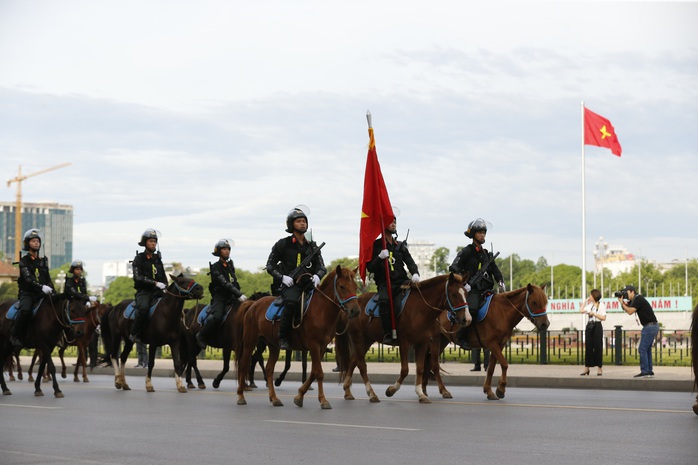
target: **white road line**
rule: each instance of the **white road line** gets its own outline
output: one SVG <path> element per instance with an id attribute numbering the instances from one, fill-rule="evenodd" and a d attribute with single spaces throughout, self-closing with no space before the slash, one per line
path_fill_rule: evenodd
<path id="1" fill-rule="evenodd" d="M 422 431 L 419 429 L 409 428 L 389 427 L 362 425 L 342 424 L 330 423 L 310 422 L 294 421 L 272 420 L 263 420 L 266 422 L 307 425 L 320 426 L 340 427 L 349 428 L 372 429 L 394 430 L 403 431 Z"/>
<path id="2" fill-rule="evenodd" d="M 39 409 L 47 409 L 51 410 L 64 409 L 64 407 L 60 407 L 40 406 L 25 405 L 17 404 L 6 404 L 2 403 L 1 402 L 0 407 L 11 407 L 18 408 Z"/>
<path id="3" fill-rule="evenodd" d="M 92 459 L 88 460 L 81 459 L 74 457 L 50 455 L 13 450 L 0 449 L 0 454 L 12 454 L 25 457 L 30 457 L 38 459 L 46 460 L 50 463 L 66 462 L 67 463 L 79 463 L 95 465 L 95 464 L 116 465 L 121 465 L 123 462 L 104 461 L 98 460 L 96 461 Z"/>

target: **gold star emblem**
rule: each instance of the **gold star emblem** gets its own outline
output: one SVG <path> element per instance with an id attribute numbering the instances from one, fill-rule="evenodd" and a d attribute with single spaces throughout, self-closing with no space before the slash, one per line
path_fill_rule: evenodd
<path id="1" fill-rule="evenodd" d="M 608 132 L 605 125 L 603 125 L 600 130 L 600 131 L 602 135 L 602 139 L 604 139 L 607 137 L 611 137 L 612 134 Z"/>

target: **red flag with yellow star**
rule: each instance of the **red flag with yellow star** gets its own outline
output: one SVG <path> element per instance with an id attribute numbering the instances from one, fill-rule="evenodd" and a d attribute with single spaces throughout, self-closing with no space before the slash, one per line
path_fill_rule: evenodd
<path id="1" fill-rule="evenodd" d="M 584 144 L 608 148 L 612 151 L 613 154 L 619 157 L 621 156 L 622 149 L 614 129 L 609 120 L 584 108 Z"/>
<path id="2" fill-rule="evenodd" d="M 367 263 L 372 260 L 373 244 L 376 239 L 393 220 L 394 216 L 390 200 L 377 157 L 373 128 L 369 126 L 369 146 L 366 165 L 364 183 L 364 191 L 360 225 L 359 268 L 361 279 L 365 282 Z"/>

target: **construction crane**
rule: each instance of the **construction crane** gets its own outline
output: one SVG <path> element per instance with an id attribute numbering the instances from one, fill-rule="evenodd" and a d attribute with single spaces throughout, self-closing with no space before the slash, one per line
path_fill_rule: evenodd
<path id="1" fill-rule="evenodd" d="M 7 187 L 11 187 L 11 183 L 15 182 L 17 186 L 16 195 L 15 220 L 15 231 L 14 242 L 15 246 L 14 257 L 15 261 L 19 260 L 22 243 L 22 191 L 21 186 L 23 181 L 30 177 L 36 176 L 44 173 L 66 167 L 72 163 L 64 163 L 59 165 L 55 166 L 29 174 L 25 175 L 22 174 L 22 168 L 19 164 L 18 176 L 7 181 Z"/>

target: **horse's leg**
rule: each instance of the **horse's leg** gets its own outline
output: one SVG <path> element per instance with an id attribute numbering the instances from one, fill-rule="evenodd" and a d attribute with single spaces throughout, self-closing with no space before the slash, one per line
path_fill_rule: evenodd
<path id="1" fill-rule="evenodd" d="M 215 389 L 218 389 L 222 380 L 229 370 L 230 365 L 231 347 L 223 347 L 223 368 L 221 372 L 216 376 L 212 384 Z M 254 367 L 251 368 L 254 369 Z"/>
<path id="2" fill-rule="evenodd" d="M 197 381 L 197 387 L 200 389 L 206 389 L 206 386 L 198 367 L 196 356 L 193 357 L 192 365 L 191 365 L 194 370 Z"/>
<path id="3" fill-rule="evenodd" d="M 280 375 L 276 379 L 274 382 L 274 386 L 280 386 L 289 370 L 291 366 L 292 353 L 293 351 L 289 349 L 285 351 L 285 360 L 284 369 Z M 305 379 L 304 377 L 303 381 L 304 383 Z"/>
<path id="4" fill-rule="evenodd" d="M 155 392 L 151 379 L 157 347 L 155 344 L 149 344 L 148 349 L 148 367 L 146 376 L 145 380 L 146 390 L 148 392 Z M 173 360 L 174 358 L 174 351 L 173 353 Z"/>
<path id="5" fill-rule="evenodd" d="M 64 354 L 67 346 L 65 347 L 59 347 L 58 355 L 61 362 L 61 377 L 65 379 L 66 377 L 67 379 L 67 369 L 64 358 Z"/>
<path id="6" fill-rule="evenodd" d="M 430 345 L 430 364 L 429 368 L 434 375 L 439 391 L 443 398 L 451 399 L 452 396 L 445 386 L 442 379 L 441 374 L 439 357 L 442 351 L 441 344 L 441 338 L 439 335 Z M 424 392 L 426 396 L 426 387 L 429 378 L 429 374 L 425 368 L 425 374 L 423 378 Z"/>
<path id="7" fill-rule="evenodd" d="M 695 414 L 698 415 L 698 395 L 696 398 L 696 402 L 694 404 L 692 408 Z"/>
<path id="8" fill-rule="evenodd" d="M 250 367 L 250 361 L 254 348 L 254 344 L 250 344 L 246 340 L 241 350 L 242 354 L 235 353 L 238 358 L 237 366 L 238 368 L 238 374 L 237 405 L 246 405 L 247 403 L 244 397 L 245 385 L 245 377 L 246 377 Z M 220 381 L 225 373 L 222 372 L 217 378 L 220 385 Z M 214 380 L 214 387 L 218 387 Z"/>
<path id="9" fill-rule="evenodd" d="M 187 388 L 182 379 L 182 361 L 180 349 L 180 341 L 178 337 L 174 342 L 169 344 L 170 345 L 175 373 L 175 377 L 176 385 L 178 392 L 183 393 L 188 392 Z M 153 351 L 152 361 L 149 360 L 148 376 L 154 364 L 154 353 Z"/>
<path id="10" fill-rule="evenodd" d="M 508 367 L 508 363 L 500 348 L 496 346 L 490 346 L 490 361 L 488 367 L 486 379 L 483 387 L 483 391 L 489 400 L 496 400 L 504 398 L 507 380 L 506 375 Z M 492 383 L 493 375 L 498 362 L 501 366 L 502 374 L 495 394 L 492 390 Z"/>
<path id="11" fill-rule="evenodd" d="M 83 353 L 81 350 L 80 344 L 76 341 L 77 352 L 78 354 L 76 365 L 74 371 L 74 382 L 80 382 L 78 375 L 79 370 L 82 365 L 82 361 Z"/>
<path id="12" fill-rule="evenodd" d="M 14 353 L 14 357 L 16 361 L 16 365 L 17 377 L 18 380 L 23 380 L 23 376 L 22 369 L 19 357 L 19 353 L 18 351 Z"/>
<path id="13" fill-rule="evenodd" d="M 39 397 L 44 395 L 41 389 L 41 385 L 42 379 L 46 366 L 45 357 L 41 356 L 38 367 L 36 379 L 34 380 L 35 390 L 35 396 Z M 35 356 L 38 352 L 38 350 L 35 350 Z"/>
<path id="14" fill-rule="evenodd" d="M 57 398 L 63 398 L 64 395 L 59 388 L 56 375 L 56 370 L 52 357 L 48 356 L 46 362 L 48 366 L 48 371 L 51 376 L 54 382 L 52 383 L 54 391 L 54 396 Z M 51 352 L 47 350 L 48 354 Z"/>
<path id="15" fill-rule="evenodd" d="M 269 357 L 267 361 L 266 370 L 266 378 L 268 389 L 269 394 L 269 398 L 273 406 L 284 406 L 280 399 L 276 395 L 273 379 L 274 368 L 279 356 L 279 351 L 278 347 L 270 346 L 269 349 Z"/>
<path id="16" fill-rule="evenodd" d="M 3 395 L 13 395 L 9 389 L 6 384 L 4 373 L 4 370 L 0 369 L 0 386 Z M 12 357 L 12 352 L 9 353 L 10 355 L 5 354 L 0 352 L 0 357 L 3 363 L 9 358 L 10 360 Z M 4 342 L 0 344 L 0 346 L 5 343 Z M 19 362 L 17 365 L 19 366 Z M 19 370 L 18 373 L 19 376 Z"/>
<path id="17" fill-rule="evenodd" d="M 424 392 L 422 384 L 424 377 L 424 367 L 427 353 L 428 344 L 424 343 L 414 345 L 415 352 L 416 374 L 415 391 L 418 396 L 420 403 L 431 403 L 431 401 Z"/>
<path id="18" fill-rule="evenodd" d="M 351 385 L 354 367 L 358 367 L 361 376 L 364 383 L 365 389 L 371 403 L 379 403 L 380 400 L 373 389 L 368 376 L 365 355 L 369 348 L 364 346 L 358 349 L 358 352 L 353 355 L 350 364 L 351 369 L 348 373 L 348 377 L 349 385 Z"/>
<path id="19" fill-rule="evenodd" d="M 33 382 L 34 380 L 33 374 L 32 372 L 36 361 L 38 356 L 38 352 L 39 351 L 35 350 L 32 356 L 32 358 L 29 366 L 27 372 L 28 370 L 28 382 Z"/>
<path id="20" fill-rule="evenodd" d="M 322 409 L 330 409 L 332 408 L 325 396 L 324 391 L 324 374 L 321 363 L 324 352 L 324 348 L 318 344 L 315 346 L 310 348 L 311 362 L 311 372 L 309 377 L 299 389 L 298 395 L 294 401 L 297 405 L 302 407 L 302 402 L 304 394 L 308 391 L 313 381 L 317 380 L 318 398 Z M 297 399 L 300 400 L 300 404 L 296 401 Z"/>
<path id="21" fill-rule="evenodd" d="M 134 344 L 128 336 L 127 332 L 124 339 L 124 344 L 123 349 L 119 358 L 121 363 L 114 363 L 115 369 L 116 371 L 118 365 L 118 381 L 121 386 L 121 389 L 126 390 L 131 390 L 125 378 L 125 369 L 127 361 Z M 113 353 L 118 353 L 118 345 L 120 345 L 120 340 L 117 343 L 117 350 Z"/>
<path id="22" fill-rule="evenodd" d="M 397 381 L 386 389 L 386 395 L 391 398 L 400 388 L 402 383 L 406 377 L 409 371 L 408 362 L 408 352 L 409 348 L 406 343 L 401 343 L 400 346 L 401 371 Z"/>

